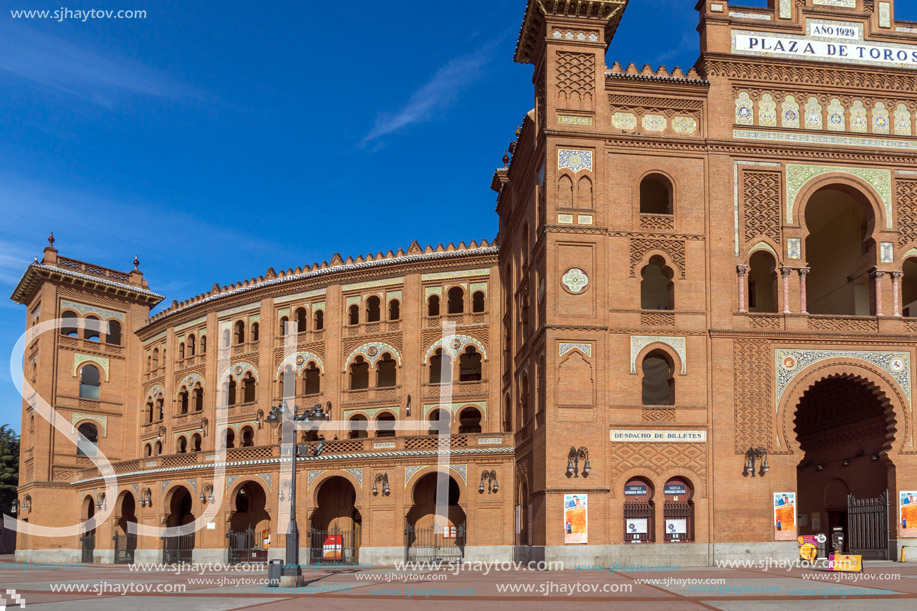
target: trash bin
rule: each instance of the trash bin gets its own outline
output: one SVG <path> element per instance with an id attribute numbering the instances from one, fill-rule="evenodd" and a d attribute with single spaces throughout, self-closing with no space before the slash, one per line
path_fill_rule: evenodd
<path id="1" fill-rule="evenodd" d="M 282 561 L 278 559 L 269 560 L 268 569 L 268 587 L 279 587 L 282 570 Z"/>

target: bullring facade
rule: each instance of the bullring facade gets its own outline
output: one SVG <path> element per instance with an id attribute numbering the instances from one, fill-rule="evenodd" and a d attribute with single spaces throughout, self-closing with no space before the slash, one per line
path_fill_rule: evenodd
<path id="1" fill-rule="evenodd" d="M 894 2 L 863 0 L 776 0 L 766 9 L 713 0 L 699 1 L 701 57 L 691 70 L 605 65 L 605 53 L 626 8 L 627 0 L 554 0 L 527 5 L 514 60 L 533 65 L 534 100 L 492 181 L 500 222 L 496 243 L 419 247 L 276 272 L 210 291 L 148 316 L 159 300 L 138 271 L 120 272 L 59 256 L 52 242 L 27 270 L 12 298 L 27 307 L 27 325 L 63 318 L 63 329 L 27 337 L 24 376 L 69 426 L 112 460 L 119 488 L 112 499 L 91 460 L 24 401 L 19 520 L 45 525 L 79 522 L 109 508 L 113 516 L 87 534 L 53 538 L 19 534 L 22 558 L 257 560 L 282 555 L 284 534 L 275 527 L 290 494 L 282 479 L 277 432 L 266 424 L 272 408 L 285 399 L 343 424 L 302 433 L 296 497 L 304 557 L 386 564 L 405 557 L 538 558 L 605 564 L 630 560 L 701 564 L 727 558 L 793 557 L 798 536 L 845 531 L 850 552 L 893 559 L 917 532 L 906 493 L 916 488 L 912 397 L 917 291 L 917 24 L 894 20 Z M 220 508 L 205 529 L 179 537 L 129 536 L 129 522 L 164 527 L 192 522 L 216 502 Z M 449 493 L 445 528 L 432 517 L 439 475 Z M 217 465 L 227 469 L 223 486 L 214 486 Z M 91 319 L 108 323 L 108 333 L 97 332 Z"/>

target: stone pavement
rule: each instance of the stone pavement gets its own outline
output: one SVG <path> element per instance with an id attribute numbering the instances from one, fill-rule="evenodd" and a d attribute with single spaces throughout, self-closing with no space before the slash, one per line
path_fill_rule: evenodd
<path id="1" fill-rule="evenodd" d="M 522 569 L 481 571 L 413 571 L 382 568 L 374 569 L 304 570 L 306 586 L 296 591 L 266 587 L 266 569 L 240 570 L 229 567 L 203 567 L 179 572 L 172 568 L 93 565 L 77 568 L 32 567 L 0 558 L 0 588 L 20 595 L 30 611 L 122 611 L 232 611 L 256 607 L 264 611 L 299 611 L 305 604 L 327 611 L 343 610 L 372 611 L 391 609 L 410 611 L 433 608 L 437 611 L 500 609 L 557 610 L 559 605 L 584 609 L 608 609 L 662 611 L 689 609 L 711 609 L 731 611 L 822 609 L 840 611 L 917 609 L 917 566 L 890 562 L 868 563 L 862 575 L 848 576 L 821 570 L 690 568 L 662 573 L 618 573 L 603 571 L 539 571 Z M 4 594 L 9 611 L 17 608 L 10 594 Z"/>

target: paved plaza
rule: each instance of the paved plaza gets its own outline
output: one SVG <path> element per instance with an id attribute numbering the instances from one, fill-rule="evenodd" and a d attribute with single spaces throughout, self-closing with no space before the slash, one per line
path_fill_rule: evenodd
<path id="1" fill-rule="evenodd" d="M 140 610 L 145 611 L 227 611 L 252 608 L 282 611 L 301 608 L 305 604 L 318 605 L 323 611 L 396 609 L 409 611 L 435 605 L 438 611 L 461 609 L 556 609 L 558 604 L 575 605 L 580 609 L 628 609 L 662 611 L 699 608 L 744 611 L 810 608 L 843 611 L 917 608 L 917 565 L 886 562 L 868 563 L 862 574 L 845 575 L 819 570 L 696 568 L 658 572 L 495 570 L 439 570 L 413 571 L 390 568 L 304 570 L 305 586 L 296 590 L 267 587 L 264 567 L 246 570 L 230 567 L 197 567 L 182 571 L 165 567 L 94 566 L 63 568 L 29 566 L 0 558 L 0 578 L 9 610 L 18 607 L 9 590 L 14 590 L 30 611 L 83 611 L 88 603 L 96 611 Z"/>

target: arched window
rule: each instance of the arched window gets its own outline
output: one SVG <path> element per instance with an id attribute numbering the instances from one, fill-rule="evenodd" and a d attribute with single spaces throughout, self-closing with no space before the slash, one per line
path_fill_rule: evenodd
<path id="1" fill-rule="evenodd" d="M 642 405 L 675 405 L 674 389 L 675 383 L 673 375 L 674 369 L 672 361 L 668 354 L 661 350 L 655 350 L 646 355 L 642 362 L 643 377 L 642 382 Z"/>
<path id="2" fill-rule="evenodd" d="M 180 436 L 178 439 L 177 449 L 177 453 L 182 454 L 187 453 L 187 440 L 185 436 Z"/>
<path id="3" fill-rule="evenodd" d="M 640 186 L 640 213 L 645 214 L 650 214 L 669 215 L 673 214 L 673 209 L 672 186 L 668 179 L 659 174 L 653 174 L 644 178 Z"/>
<path id="4" fill-rule="evenodd" d="M 93 448 L 88 448 L 85 450 L 79 447 L 77 449 L 77 455 L 96 456 L 96 449 L 98 445 L 98 429 L 93 423 L 83 423 L 77 429 L 81 439 L 92 444 Z"/>
<path id="5" fill-rule="evenodd" d="M 280 336 L 286 336 L 288 329 L 288 325 L 289 319 L 285 316 L 280 318 Z"/>
<path id="6" fill-rule="evenodd" d="M 199 382 L 195 386 L 192 392 L 192 399 L 193 407 L 194 411 L 199 412 L 203 410 L 203 401 L 204 395 L 203 390 Z"/>
<path id="7" fill-rule="evenodd" d="M 507 393 L 504 399 L 503 422 L 503 432 L 512 432 L 512 403 L 510 395 Z"/>
<path id="8" fill-rule="evenodd" d="M 84 320 L 84 339 L 100 342 L 100 319 L 94 316 L 87 316 Z"/>
<path id="9" fill-rule="evenodd" d="M 298 308 L 295 312 L 295 317 L 297 324 L 297 332 L 300 333 L 307 331 L 308 321 L 308 316 L 307 311 L 303 308 Z"/>
<path id="10" fill-rule="evenodd" d="M 100 390 L 101 376 L 98 368 L 91 364 L 86 364 L 80 371 L 80 376 L 79 397 L 83 399 L 99 400 L 100 396 Z"/>
<path id="11" fill-rule="evenodd" d="M 153 422 L 154 412 L 154 405 L 152 400 L 147 402 L 145 406 L 144 417 L 144 421 L 147 425 Z"/>
<path id="12" fill-rule="evenodd" d="M 291 397 L 296 394 L 296 373 L 291 365 L 286 365 L 278 379 L 278 395 L 281 397 Z"/>
<path id="13" fill-rule="evenodd" d="M 191 443 L 191 452 L 200 452 L 202 448 L 202 436 L 198 433 L 192 434 Z"/>
<path id="14" fill-rule="evenodd" d="M 813 314 L 864 316 L 874 313 L 872 295 L 875 284 L 871 281 L 869 271 L 878 261 L 875 250 L 876 245 L 871 236 L 876 221 L 872 207 L 861 193 L 845 186 L 839 185 L 818 189 L 805 204 L 804 215 L 808 234 L 805 241 L 805 258 L 810 269 L 806 279 L 807 297 L 807 311 Z"/>
<path id="15" fill-rule="evenodd" d="M 905 317 L 917 317 L 917 259 L 913 258 L 909 258 L 904 261 L 902 268 L 903 274 L 901 282 L 902 314 Z"/>
<path id="16" fill-rule="evenodd" d="M 348 422 L 348 430 L 349 428 L 348 437 L 351 439 L 360 439 L 368 437 L 367 424 L 368 422 L 365 416 L 358 414 L 350 418 Z"/>
<path id="17" fill-rule="evenodd" d="M 152 368 L 154 371 L 159 369 L 159 348 L 154 348 L 152 352 Z"/>
<path id="18" fill-rule="evenodd" d="M 529 405 L 529 383 L 527 374 L 523 373 L 520 379 L 518 390 L 519 402 L 517 412 L 517 423 L 520 427 L 527 423 L 530 416 Z"/>
<path id="19" fill-rule="evenodd" d="M 164 398 L 161 394 L 157 396 L 155 408 L 154 407 L 156 417 L 158 421 L 162 421 L 164 418 Z"/>
<path id="20" fill-rule="evenodd" d="M 641 272 L 641 308 L 645 310 L 674 310 L 674 284 L 673 280 L 674 274 L 673 270 L 666 265 L 664 259 L 658 255 L 650 258 L 648 263 Z"/>
<path id="21" fill-rule="evenodd" d="M 444 434 L 451 429 L 451 413 L 443 409 L 434 409 L 429 416 L 430 428 L 428 431 L 428 435 L 435 435 Z"/>
<path id="22" fill-rule="evenodd" d="M 245 342 L 245 322 L 240 320 L 235 323 L 234 328 L 234 344 L 241 344 Z"/>
<path id="23" fill-rule="evenodd" d="M 106 335 L 106 343 L 110 345 L 121 345 L 121 323 L 115 320 L 110 320 L 108 323 L 108 331 Z"/>
<path id="24" fill-rule="evenodd" d="M 231 428 L 227 427 L 224 433 L 223 438 L 223 444 L 224 448 L 229 449 L 234 448 L 235 431 Z"/>
<path id="25" fill-rule="evenodd" d="M 478 433 L 482 432 L 481 422 L 482 418 L 481 412 L 477 409 L 468 407 L 461 411 L 459 415 L 459 434 Z"/>
<path id="26" fill-rule="evenodd" d="M 318 331 L 323 330 L 324 324 L 324 314 L 322 310 L 316 310 L 314 314 L 314 330 Z"/>
<path id="27" fill-rule="evenodd" d="M 162 443 L 158 440 L 155 444 L 155 455 L 159 457 L 162 453 Z"/>
<path id="28" fill-rule="evenodd" d="M 207 339 L 206 335 L 201 335 L 200 340 L 200 350 L 201 354 L 205 354 L 206 353 L 207 345 Z"/>
<path id="29" fill-rule="evenodd" d="M 448 290 L 448 314 L 458 314 L 464 312 L 464 290 L 460 287 L 454 287 Z"/>
<path id="30" fill-rule="evenodd" d="M 67 311 L 62 313 L 63 322 L 61 328 L 61 334 L 70 337 L 78 337 L 79 335 L 78 319 L 77 314 L 71 311 Z"/>
<path id="31" fill-rule="evenodd" d="M 237 386 L 236 381 L 234 377 L 230 376 L 228 385 L 227 400 L 227 405 L 232 406 L 236 404 L 236 394 Z"/>
<path id="32" fill-rule="evenodd" d="M 260 325 L 257 321 L 251 324 L 251 336 L 250 341 L 255 342 L 259 341 L 260 333 Z"/>
<path id="33" fill-rule="evenodd" d="M 187 414 L 189 410 L 189 394 L 186 388 L 183 387 L 179 393 L 180 413 L 183 414 Z"/>
<path id="34" fill-rule="evenodd" d="M 396 435 L 394 428 L 396 419 L 394 415 L 388 412 L 380 413 L 376 420 L 376 430 L 375 437 L 395 437 Z"/>
<path id="35" fill-rule="evenodd" d="M 479 381 L 482 379 L 482 356 L 477 351 L 474 346 L 468 346 L 464 352 L 460 357 L 460 382 Z"/>
<path id="36" fill-rule="evenodd" d="M 440 296 L 433 294 L 428 299 L 428 317 L 436 317 L 440 315 Z"/>
<path id="37" fill-rule="evenodd" d="M 475 291 L 472 297 L 472 313 L 481 313 L 485 312 L 485 296 L 484 292 L 480 291 Z"/>
<path id="38" fill-rule="evenodd" d="M 195 335 L 189 335 L 187 339 L 187 356 L 195 356 Z"/>
<path id="39" fill-rule="evenodd" d="M 392 299 L 389 303 L 389 321 L 396 321 L 400 319 L 400 302 L 396 299 Z"/>
<path id="40" fill-rule="evenodd" d="M 179 360 L 183 360 L 185 357 L 185 345 L 184 343 L 180 343 L 178 353 L 179 351 Z"/>
<path id="41" fill-rule="evenodd" d="M 748 303 L 750 312 L 767 312 L 776 313 L 778 305 L 777 300 L 777 281 L 776 262 L 773 256 L 767 251 L 755 251 L 749 259 L 748 288 Z"/>
<path id="42" fill-rule="evenodd" d="M 29 420 L 29 425 L 28 430 L 30 434 L 34 433 L 35 431 L 35 418 L 34 414 L 31 414 Z"/>
<path id="43" fill-rule="evenodd" d="M 308 366 L 304 371 L 303 376 L 304 390 L 304 394 L 309 395 L 319 394 L 321 391 L 321 372 L 314 362 L 310 362 Z"/>
<path id="44" fill-rule="evenodd" d="M 243 399 L 243 403 L 251 403 L 255 401 L 256 382 L 251 372 L 247 372 L 242 381 Z"/>
<path id="45" fill-rule="evenodd" d="M 430 358 L 428 363 L 430 383 L 436 384 L 441 383 L 449 383 L 452 379 L 452 358 L 448 353 L 444 355 L 442 348 L 438 348 Z"/>
<path id="46" fill-rule="evenodd" d="M 367 299 L 366 306 L 366 322 L 379 322 L 381 319 L 381 301 L 379 297 L 375 296 L 372 296 Z"/>
<path id="47" fill-rule="evenodd" d="M 144 445 L 144 456 L 147 457 L 151 457 L 152 455 L 152 448 L 151 444 L 148 443 Z"/>
<path id="48" fill-rule="evenodd" d="M 350 390 L 360 390 L 368 388 L 369 380 L 369 365 L 360 354 L 358 355 L 350 367 Z"/>
<path id="49" fill-rule="evenodd" d="M 224 348 L 228 348 L 230 346 L 231 334 L 230 330 L 228 329 L 223 330 L 222 343 Z"/>
<path id="50" fill-rule="evenodd" d="M 147 356 L 147 362 L 146 369 L 147 373 L 151 372 L 152 370 L 152 355 L 148 351 Z"/>
<path id="51" fill-rule="evenodd" d="M 384 353 L 381 359 L 376 364 L 377 381 L 376 386 L 381 388 L 384 387 L 393 387 L 397 385 L 397 363 L 389 353 Z"/>
<path id="52" fill-rule="evenodd" d="M 351 326 L 355 326 L 359 324 L 359 306 L 356 304 L 354 304 L 349 307 L 349 323 Z"/>
<path id="53" fill-rule="evenodd" d="M 245 426 L 241 432 L 242 436 L 242 440 L 241 447 L 252 447 L 254 444 L 254 430 L 249 426 Z"/>

